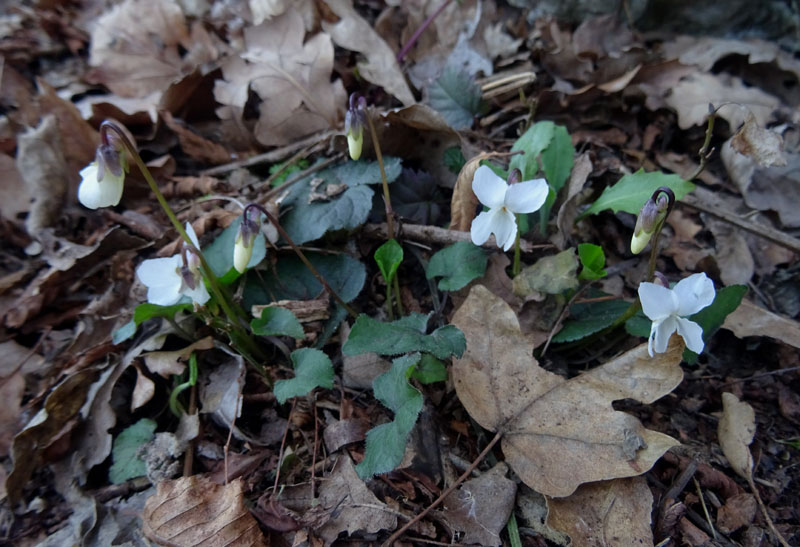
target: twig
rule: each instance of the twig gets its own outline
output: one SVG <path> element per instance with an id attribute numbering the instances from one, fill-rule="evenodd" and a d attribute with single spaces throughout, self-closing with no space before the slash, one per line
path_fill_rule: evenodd
<path id="1" fill-rule="evenodd" d="M 443 492 L 440 495 L 433 503 L 390 536 L 387 541 L 382 544 L 381 547 L 389 547 L 402 536 L 404 532 L 423 518 L 431 511 L 442 503 L 450 493 L 463 483 L 494 446 L 502 438 L 502 432 L 499 430 L 487 445 L 472 463 L 458 478 L 454 483 Z"/>
<path id="2" fill-rule="evenodd" d="M 711 530 L 714 541 L 718 539 L 716 531 L 714 527 L 702 492 L 701 487 L 699 483 L 695 477 L 693 477 L 693 481 L 696 488 L 698 497 L 701 504 L 702 509 L 709 527 Z"/>
<path id="3" fill-rule="evenodd" d="M 442 228 L 435 226 L 408 224 L 403 223 L 400 229 L 403 239 L 420 242 L 446 246 L 460 241 L 471 242 L 470 232 L 464 232 Z M 378 239 L 386 239 L 388 232 L 385 222 L 381 224 L 366 224 L 361 231 L 367 237 Z M 520 240 L 521 250 L 526 253 L 530 253 L 535 250 L 555 248 L 553 244 L 533 244 L 525 240 Z M 481 246 L 488 250 L 498 249 L 493 234 L 488 241 Z"/>
<path id="4" fill-rule="evenodd" d="M 701 201 L 695 196 L 687 195 L 678 203 L 709 214 L 730 223 L 751 233 L 798 253 L 800 253 L 800 240 L 789 235 L 783 232 L 767 226 L 763 226 L 746 220 L 740 215 L 734 214 L 717 207 Z"/>
<path id="5" fill-rule="evenodd" d="M 549 333 L 545 344 L 539 357 L 540 360 L 545 355 L 553 337 L 558 329 L 560 331 L 560 325 L 570 308 L 576 300 L 592 283 L 586 283 L 575 292 L 575 293 L 566 304 L 562 310 L 557 320 L 554 324 Z"/>
<path id="6" fill-rule="evenodd" d="M 764 503 L 753 480 L 752 473 L 750 473 L 746 478 L 751 490 L 755 496 L 764 518 L 775 537 L 776 537 L 783 547 L 789 547 L 789 545 L 780 533 L 775 527 L 773 522 L 768 513 Z"/>
<path id="7" fill-rule="evenodd" d="M 236 416 L 238 414 L 239 410 L 242 400 L 242 390 L 240 389 L 237 395 L 236 407 L 229 429 L 229 431 L 224 449 L 224 468 L 225 484 L 228 485 L 228 456 L 230 444 L 231 443 L 233 430 L 235 426 Z"/>
<path id="8" fill-rule="evenodd" d="M 245 159 L 214 167 L 201 171 L 199 175 L 219 175 L 245 167 L 250 167 L 264 163 L 275 163 L 280 161 L 299 150 L 311 145 L 315 145 L 337 134 L 337 131 L 329 130 L 311 136 L 283 147 Z"/>
<path id="9" fill-rule="evenodd" d="M 282 462 L 284 455 L 284 450 L 286 441 L 291 423 L 291 418 L 296 406 L 297 398 L 292 398 L 292 405 L 287 419 L 287 423 L 281 443 L 274 482 L 272 495 L 274 496 L 277 491 Z"/>

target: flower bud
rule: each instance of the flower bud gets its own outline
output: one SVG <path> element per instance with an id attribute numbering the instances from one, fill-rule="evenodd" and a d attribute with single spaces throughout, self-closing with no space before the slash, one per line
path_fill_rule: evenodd
<path id="1" fill-rule="evenodd" d="M 516 184 L 522 181 L 522 172 L 517 168 L 513 168 L 509 173 L 507 179 L 507 183 L 510 185 Z"/>
<path id="2" fill-rule="evenodd" d="M 237 232 L 234 247 L 233 264 L 235 269 L 240 273 L 244 273 L 251 259 L 254 247 L 256 236 L 259 230 L 258 226 L 251 220 L 245 217 L 242 221 Z"/>
<path id="3" fill-rule="evenodd" d="M 345 131 L 347 138 L 349 152 L 350 156 L 354 161 L 359 159 L 362 151 L 363 141 L 363 131 L 366 120 L 365 116 L 366 100 L 355 93 L 350 95 L 349 106 L 345 118 Z"/>
<path id="4" fill-rule="evenodd" d="M 664 274 L 658 271 L 654 271 L 654 276 L 653 283 L 661 286 L 668 289 L 671 287 L 668 280 Z"/>
<path id="5" fill-rule="evenodd" d="M 637 254 L 643 251 L 649 242 L 651 237 L 666 213 L 668 202 L 665 196 L 659 196 L 658 203 L 652 199 L 648 199 L 642 207 L 635 226 L 633 236 L 631 240 L 631 250 L 633 254 Z"/>

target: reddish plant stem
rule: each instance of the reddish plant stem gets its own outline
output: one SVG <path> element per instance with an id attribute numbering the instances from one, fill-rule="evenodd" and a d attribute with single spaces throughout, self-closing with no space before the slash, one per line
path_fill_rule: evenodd
<path id="1" fill-rule="evenodd" d="M 408 41 L 397 55 L 397 60 L 399 64 L 408 53 L 422 34 L 432 23 L 439 14 L 450 4 L 452 0 L 445 0 L 439 8 L 425 20 L 409 39 Z"/>

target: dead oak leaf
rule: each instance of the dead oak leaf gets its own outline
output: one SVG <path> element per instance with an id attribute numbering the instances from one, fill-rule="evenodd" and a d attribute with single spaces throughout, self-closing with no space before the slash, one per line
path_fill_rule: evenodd
<path id="1" fill-rule="evenodd" d="M 304 136 L 338 125 L 346 102 L 346 95 L 341 80 L 331 82 L 334 54 L 331 37 L 324 33 L 319 33 L 304 41 L 305 32 L 302 16 L 294 10 L 290 10 L 280 16 L 244 31 L 245 52 L 228 58 L 221 64 L 224 80 L 215 81 L 214 98 L 224 106 L 216 111 L 222 119 L 242 117 L 250 88 L 261 98 L 260 116 L 255 128 L 255 137 L 261 144 L 269 146 L 286 144 Z"/>
<path id="2" fill-rule="evenodd" d="M 463 357 L 454 361 L 453 377 L 458 397 L 471 416 L 485 428 L 502 433 L 502 448 L 507 462 L 526 484 L 538 492 L 555 497 L 569 496 L 579 485 L 587 482 L 639 475 L 647 471 L 664 452 L 679 443 L 669 436 L 646 429 L 634 416 L 613 410 L 612 401 L 629 398 L 649 403 L 672 391 L 682 380 L 681 357 L 684 347 L 680 337 L 673 337 L 666 353 L 649 358 L 646 343 L 580 376 L 567 380 L 540 367 L 532 356 L 533 345 L 522 333 L 516 316 L 509 306 L 483 286 L 476 285 L 451 322 L 463 331 L 467 340 L 467 349 Z"/>
<path id="3" fill-rule="evenodd" d="M 219 486 L 200 474 L 158 484 L 157 493 L 147 500 L 142 516 L 144 533 L 150 539 L 161 544 L 184 546 L 207 545 L 223 545 L 231 547 L 263 547 L 268 544 L 254 519 L 245 506 L 242 480 L 237 480 Z"/>
<path id="4" fill-rule="evenodd" d="M 634 545 L 642 547 L 653 545 L 653 536 L 650 525 L 653 497 L 645 479 L 641 477 L 634 477 L 581 485 L 576 492 L 566 498 L 548 499 L 548 508 L 547 525 L 570 535 L 572 547 L 606 546 L 623 546 Z"/>
<path id="5" fill-rule="evenodd" d="M 126 0 L 99 18 L 92 32 L 89 64 L 95 67 L 87 78 L 91 81 L 104 84 L 115 93 L 123 97 L 143 97 L 166 90 L 170 85 L 192 71 L 203 62 L 213 59 L 214 54 L 203 43 L 192 41 L 180 4 L 174 0 Z M 179 48 L 186 50 L 187 54 L 182 56 Z"/>

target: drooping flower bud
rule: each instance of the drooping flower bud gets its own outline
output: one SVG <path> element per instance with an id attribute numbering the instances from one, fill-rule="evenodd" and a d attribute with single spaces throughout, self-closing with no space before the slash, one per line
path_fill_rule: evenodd
<path id="1" fill-rule="evenodd" d="M 82 179 L 78 192 L 78 197 L 81 204 L 90 209 L 117 205 L 121 199 L 123 191 L 125 174 L 128 169 L 127 159 L 123 148 L 120 143 L 111 138 L 112 133 L 105 132 L 102 144 L 97 147 L 95 161 L 80 171 Z"/>
<path id="2" fill-rule="evenodd" d="M 349 107 L 346 113 L 345 120 L 345 131 L 347 138 L 349 152 L 350 156 L 354 161 L 359 159 L 362 151 L 363 141 L 363 130 L 366 123 L 366 99 L 354 93 L 350 95 L 349 103 Z"/>
<path id="3" fill-rule="evenodd" d="M 509 173 L 507 178 L 507 182 L 509 185 L 516 184 L 522 181 L 522 175 L 521 171 L 517 168 L 513 168 Z"/>
<path id="4" fill-rule="evenodd" d="M 642 207 L 635 226 L 633 236 L 631 240 L 631 250 L 633 254 L 637 254 L 644 250 L 656 229 L 659 225 L 666 215 L 669 204 L 669 200 L 667 196 L 663 195 L 659 195 L 656 199 L 652 198 L 648 199 Z"/>
<path id="5" fill-rule="evenodd" d="M 247 213 L 245 213 L 236 235 L 234 248 L 233 263 L 235 269 L 240 273 L 244 273 L 251 259 L 254 247 L 255 240 L 259 230 L 258 226 L 254 221 L 249 218 Z"/>

